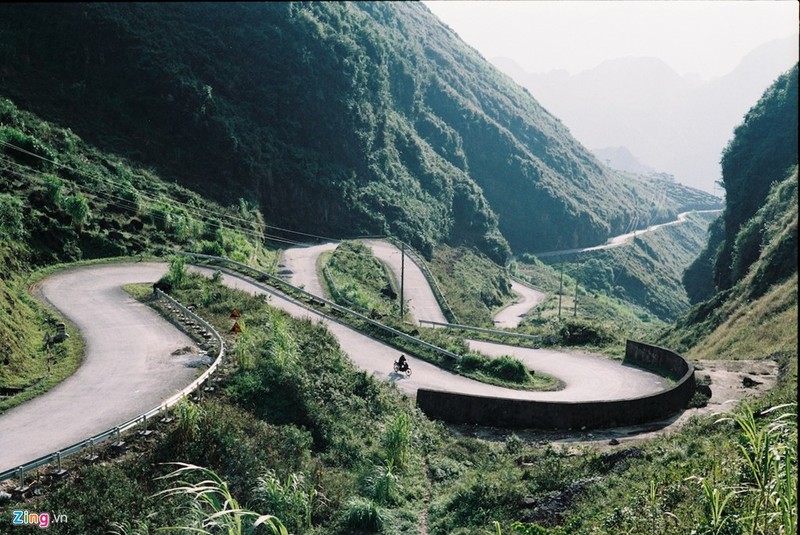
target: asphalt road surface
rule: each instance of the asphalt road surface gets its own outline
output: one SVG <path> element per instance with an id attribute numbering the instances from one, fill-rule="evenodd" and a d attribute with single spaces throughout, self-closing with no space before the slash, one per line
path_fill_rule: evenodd
<path id="1" fill-rule="evenodd" d="M 518 296 L 515 302 L 501 310 L 493 317 L 494 325 L 499 328 L 516 328 L 528 312 L 536 306 L 547 299 L 547 294 L 512 280 L 511 283 L 511 288 Z"/>
<path id="2" fill-rule="evenodd" d="M 318 274 L 317 265 L 320 255 L 337 247 L 338 243 L 326 243 L 318 246 L 285 249 L 282 258 L 283 270 L 287 270 L 286 277 L 288 282 L 320 297 L 329 297 L 324 295 Z M 444 323 L 446 320 L 419 266 L 407 256 L 405 258 L 404 297 L 415 323 L 419 324 L 419 320 L 434 321 Z M 372 249 L 374 255 L 391 268 L 399 285 L 401 274 L 401 251 L 390 243 L 370 240 L 364 243 Z"/>
<path id="3" fill-rule="evenodd" d="M 157 406 L 189 384 L 198 374 L 198 369 L 189 366 L 199 355 L 192 341 L 150 308 L 136 301 L 121 288 L 124 284 L 157 281 L 167 270 L 166 264 L 133 263 L 82 267 L 61 272 L 44 280 L 36 293 L 74 323 L 81 332 L 86 344 L 84 362 L 74 374 L 46 393 L 0 415 L 0 472 L 71 445 L 122 423 Z M 171 352 L 189 346 L 194 348 L 195 353 L 173 356 Z"/>
<path id="4" fill-rule="evenodd" d="M 370 247 L 375 257 L 390 267 L 399 285 L 402 273 L 404 279 L 403 294 L 416 325 L 421 320 L 443 323 L 447 321 L 420 267 L 406 254 L 403 262 L 403 255 L 400 249 L 385 241 L 369 240 L 364 243 Z"/>

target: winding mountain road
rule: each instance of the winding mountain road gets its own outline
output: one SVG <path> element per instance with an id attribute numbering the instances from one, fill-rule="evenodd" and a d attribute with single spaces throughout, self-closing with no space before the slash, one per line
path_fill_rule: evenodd
<path id="1" fill-rule="evenodd" d="M 394 380 L 403 391 L 414 396 L 418 388 L 428 388 L 473 394 L 524 399 L 571 401 L 622 399 L 660 391 L 668 387 L 661 377 L 607 358 L 578 351 L 558 351 L 542 349 L 529 349 L 470 341 L 471 346 L 489 355 L 512 355 L 519 358 L 532 369 L 557 377 L 565 383 L 564 389 L 557 392 L 527 392 L 496 387 L 473 381 L 439 369 L 419 359 L 409 357 L 409 362 L 414 372 L 412 377 L 400 380 L 393 374 L 386 374 L 397 355 L 397 350 L 373 340 L 368 350 L 373 354 L 364 354 L 358 342 L 343 348 L 358 365 L 379 377 L 386 377 Z M 283 263 L 292 274 L 288 280 L 293 285 L 304 284 L 306 291 L 313 293 L 309 288 L 321 288 L 318 282 L 314 282 L 319 255 L 337 245 L 328 243 L 296 250 L 290 249 L 284 252 Z M 406 256 L 405 265 L 406 288 L 410 279 L 414 280 L 413 287 L 428 290 L 416 293 L 410 306 L 415 320 L 446 322 L 421 270 L 414 261 Z M 400 262 L 400 250 L 386 242 L 366 241 L 377 257 L 387 263 L 399 280 Z M 364 338 L 361 334 L 339 324 L 333 325 L 329 320 L 324 320 L 337 336 L 351 330 L 347 337 Z M 512 313 L 518 317 L 521 310 L 540 297 L 539 291 Z M 254 287 L 246 287 L 247 291 L 255 291 Z M 272 299 L 273 306 L 282 306 Z"/>
<path id="2" fill-rule="evenodd" d="M 516 328 L 528 312 L 533 308 L 547 299 L 547 294 L 513 280 L 511 280 L 511 290 L 518 295 L 517 299 L 510 305 L 502 309 L 495 315 L 493 320 L 496 327 L 503 328 Z"/>
<path id="3" fill-rule="evenodd" d="M 325 297 L 317 270 L 318 259 L 323 253 L 335 250 L 337 243 L 326 243 L 320 245 L 287 249 L 283 253 L 282 262 L 287 274 L 287 279 L 290 284 L 301 287 L 311 294 L 321 297 Z M 420 320 L 433 321 L 443 323 L 447 321 L 421 269 L 406 255 L 405 264 L 404 298 L 417 325 Z M 391 244 L 383 241 L 368 240 L 364 242 L 372 251 L 374 256 L 390 267 L 398 282 L 401 277 L 401 251 Z"/>
<path id="4" fill-rule="evenodd" d="M 368 337 L 338 321 L 324 317 L 269 287 L 237 274 L 223 271 L 223 282 L 228 286 L 253 294 L 267 294 L 271 305 L 287 312 L 293 316 L 324 324 L 338 340 L 343 351 L 362 369 L 380 378 L 395 383 L 400 390 L 411 396 L 420 388 L 450 391 L 467 394 L 525 399 L 578 401 L 628 398 L 664 390 L 667 385 L 659 376 L 606 358 L 577 351 L 571 352 L 525 349 L 495 344 L 471 343 L 489 355 L 510 354 L 517 356 L 532 368 L 559 377 L 565 384 L 565 389 L 555 392 L 529 392 L 498 387 L 475 381 L 441 369 L 423 360 L 407 355 L 409 364 L 414 371 L 410 378 L 392 372 L 392 365 L 399 355 L 397 349 Z M 320 254 L 328 248 L 327 244 L 310 248 L 301 255 L 292 257 L 285 265 L 297 267 L 297 259 L 316 265 L 315 250 Z M 210 277 L 214 270 L 204 267 L 191 268 Z"/>
<path id="5" fill-rule="evenodd" d="M 84 362 L 76 373 L 42 396 L 0 415 L 0 472 L 58 450 L 120 424 L 158 405 L 191 382 L 198 373 L 194 366 L 198 353 L 176 355 L 176 351 L 192 345 L 191 340 L 149 308 L 130 297 L 121 287 L 125 284 L 156 281 L 167 271 L 167 265 L 158 263 L 123 263 L 73 268 L 49 277 L 42 282 L 37 295 L 51 304 L 75 324 L 86 342 Z M 621 399 L 662 391 L 668 385 L 658 376 L 605 358 L 583 353 L 524 349 L 474 342 L 473 347 L 491 355 L 514 354 L 532 368 L 560 378 L 566 387 L 558 392 L 527 392 L 491 386 L 445 371 L 412 356 L 407 358 L 414 372 L 410 378 L 393 373 L 392 364 L 399 354 L 398 350 L 364 335 L 345 325 L 321 315 L 270 288 L 238 274 L 223 273 L 224 284 L 248 292 L 268 295 L 271 304 L 295 316 L 324 324 L 337 338 L 342 349 L 355 364 L 380 379 L 394 383 L 398 389 L 413 397 L 420 388 L 517 399 L 573 401 Z M 327 245 L 287 251 L 284 260 L 295 284 L 303 284 L 308 292 L 322 291 L 316 276 L 316 258 L 332 245 Z M 419 319 L 435 317 L 430 303 L 423 304 L 423 291 L 415 295 L 412 309 Z M 406 259 L 406 277 L 420 269 Z M 192 266 L 197 271 L 211 277 L 215 269 Z M 379 255 L 392 254 L 375 243 Z"/>

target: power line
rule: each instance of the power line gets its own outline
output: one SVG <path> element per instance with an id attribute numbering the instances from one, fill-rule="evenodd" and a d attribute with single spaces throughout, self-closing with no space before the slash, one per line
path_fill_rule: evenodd
<path id="1" fill-rule="evenodd" d="M 218 224 L 223 228 L 237 231 L 256 238 L 269 240 L 301 246 L 303 242 L 296 241 L 238 226 L 211 217 L 201 212 L 198 206 L 171 199 L 171 204 L 175 204 L 202 221 L 210 221 Z M 4 141 L 0 139 L 0 145 L 8 146 L 21 152 L 58 166 L 69 171 L 114 187 L 119 187 L 120 185 L 101 176 L 92 176 L 31 152 Z M 87 191 L 86 186 L 71 180 L 69 182 L 93 198 L 100 196 L 106 197 L 106 203 L 124 209 L 131 209 L 135 206 L 131 201 L 108 192 L 96 191 Z M 140 197 L 154 204 L 164 204 L 163 200 L 147 193 L 134 188 L 135 193 Z M 42 171 L 26 166 L 7 157 L 1 157 L 12 165 L 24 169 L 27 173 L 46 174 Z M 259 223 L 226 214 L 216 214 L 231 221 L 240 222 L 250 225 Z M 152 217 L 159 218 L 159 214 L 151 213 Z M 270 228 L 281 229 L 270 225 Z M 125 203 L 120 206 L 119 202 Z"/>
<path id="2" fill-rule="evenodd" d="M 267 240 L 294 245 L 303 245 L 303 242 L 296 241 L 254 230 L 233 225 L 216 219 L 203 213 L 200 208 L 183 203 L 182 208 L 186 211 L 187 215 L 206 223 L 214 223 L 227 230 L 235 231 L 260 240 Z M 79 190 L 88 197 L 95 200 L 101 200 L 108 205 L 125 210 L 133 210 L 137 209 L 134 202 L 107 192 L 95 190 L 89 190 L 86 186 L 70 180 L 71 185 Z M 45 175 L 46 173 L 23 165 L 6 157 L 0 156 L 0 160 L 25 171 L 26 175 L 5 166 L 5 170 L 16 173 L 19 177 L 24 178 L 32 174 Z M 161 221 L 166 224 L 169 222 L 169 214 L 162 215 L 152 210 L 148 215 L 154 219 Z M 154 204 L 163 204 L 162 200 L 143 193 L 137 190 L 137 195 Z"/>
<path id="3" fill-rule="evenodd" d="M 8 147 L 30 156 L 52 164 L 64 169 L 91 179 L 96 180 L 115 187 L 120 187 L 118 184 L 100 175 L 94 176 L 77 170 L 57 161 L 42 156 L 3 140 L 0 140 L 0 144 Z M 338 239 L 330 237 L 297 231 L 265 223 L 261 223 L 264 227 L 283 232 L 329 241 L 338 241 Z M 224 213 L 216 215 L 232 221 L 240 222 L 248 224 L 254 224 L 251 220 Z M 170 202 L 188 210 L 193 210 L 196 206 L 173 199 Z M 136 192 L 147 200 L 158 203 L 162 201 L 136 189 Z M 303 242 L 279 238 L 271 234 L 269 239 L 274 239 L 288 243 L 299 244 L 303 244 Z M 135 174 L 135 176 L 141 179 L 146 179 L 141 175 Z"/>

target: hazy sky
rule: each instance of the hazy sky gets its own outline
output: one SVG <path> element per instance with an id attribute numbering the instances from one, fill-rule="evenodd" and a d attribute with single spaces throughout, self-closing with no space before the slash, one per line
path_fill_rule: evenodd
<path id="1" fill-rule="evenodd" d="M 742 0 L 574 1 L 556 0 L 510 1 L 490 0 L 478 1 L 428 0 L 423 3 L 467 43 L 475 48 L 488 60 L 501 56 L 511 58 L 528 72 L 539 73 L 561 68 L 573 74 L 595 67 L 604 60 L 632 56 L 648 56 L 660 58 L 680 74 L 698 73 L 705 80 L 730 72 L 748 52 L 768 41 L 798 34 L 798 4 L 797 0 Z"/>

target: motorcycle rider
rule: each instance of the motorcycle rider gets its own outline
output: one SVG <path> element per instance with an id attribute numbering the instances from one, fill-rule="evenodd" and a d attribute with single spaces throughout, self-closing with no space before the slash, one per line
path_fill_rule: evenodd
<path id="1" fill-rule="evenodd" d="M 398 371 L 404 372 L 408 369 L 408 365 L 404 354 L 401 354 L 399 358 L 397 363 L 398 365 Z"/>

